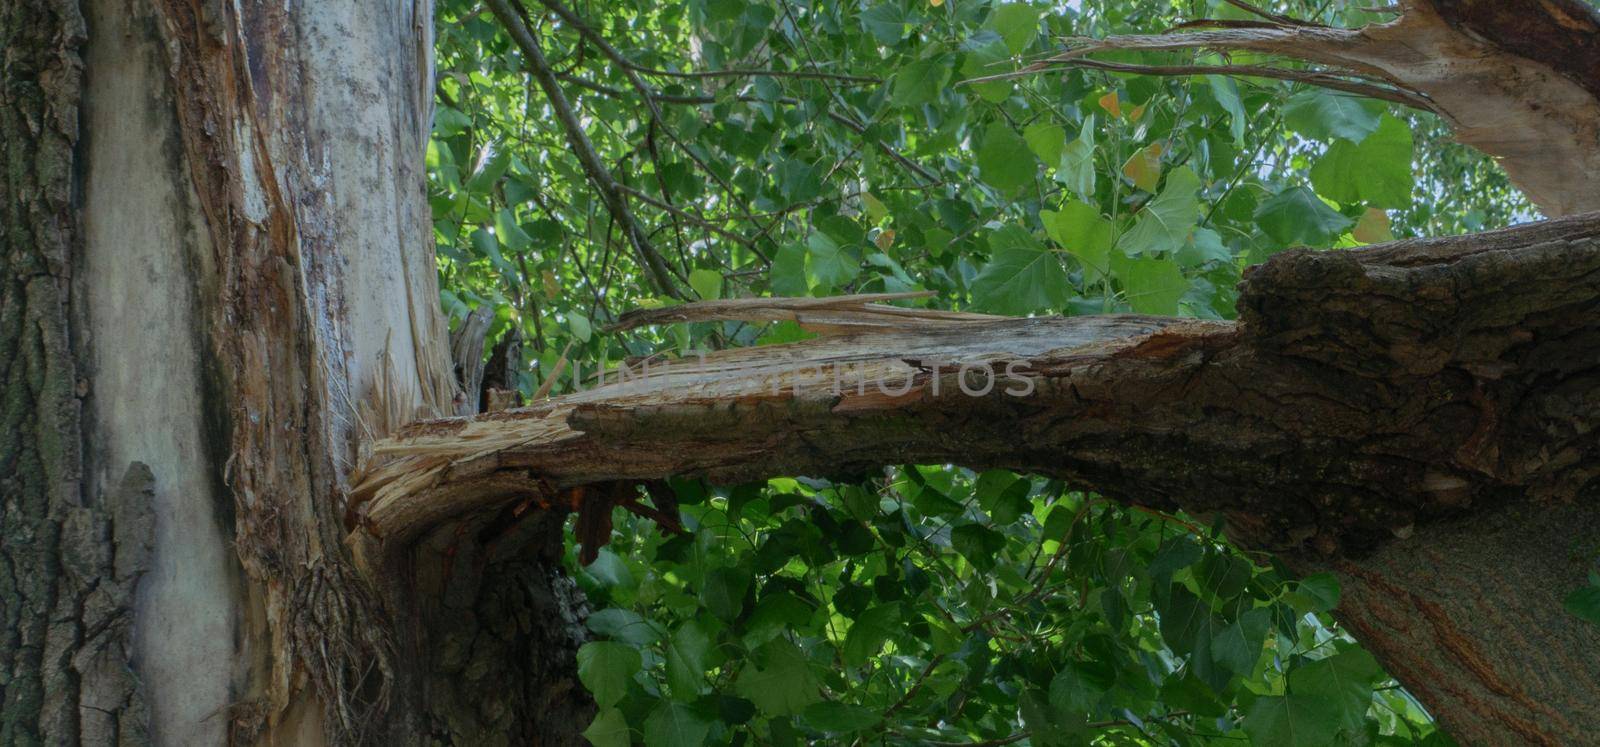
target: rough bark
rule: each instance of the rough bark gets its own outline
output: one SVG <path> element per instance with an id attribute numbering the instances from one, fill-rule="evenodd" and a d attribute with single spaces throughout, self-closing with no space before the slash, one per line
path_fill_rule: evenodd
<path id="1" fill-rule="evenodd" d="M 579 598 L 547 558 L 523 558 L 509 541 L 491 562 L 467 566 L 450 577 L 476 594 L 436 584 L 421 596 L 408 578 L 380 587 L 352 573 L 341 520 L 344 479 L 362 444 L 420 415 L 476 410 L 455 393 L 439 309 L 421 167 L 431 118 L 431 5 L 410 0 L 262 5 L 149 0 L 0 1 L 0 236 L 0 488 L 0 625 L 0 742 L 15 743 L 421 742 L 431 735 L 467 744 L 513 723 L 509 734 L 534 734 L 544 718 L 582 719 L 550 705 L 563 698 L 580 710 L 586 701 L 571 674 Z M 434 626 L 454 634 L 477 629 L 474 650 L 499 650 L 465 670 L 432 660 Z M 419 547 L 417 568 L 432 568 L 440 556 Z"/>
<path id="2" fill-rule="evenodd" d="M 1585 216 L 1474 236 L 1406 242 L 1345 252 L 1290 251 L 1248 272 L 1237 325 L 1127 316 L 996 320 L 929 316 L 767 299 L 768 315 L 861 330 L 788 346 L 730 351 L 664 364 L 625 381 L 513 412 L 419 423 L 376 445 L 353 490 L 360 527 L 352 538 L 365 565 L 376 572 L 389 552 L 451 517 L 553 498 L 552 491 L 575 485 L 697 474 L 722 483 L 789 474 L 848 475 L 895 463 L 952 463 L 1044 473 L 1128 503 L 1222 516 L 1241 545 L 1281 553 L 1303 569 L 1338 569 L 1353 589 L 1340 615 L 1457 737 L 1471 743 L 1576 742 L 1600 730 L 1600 715 L 1592 707 L 1600 664 L 1593 656 L 1523 653 L 1537 634 L 1587 652 L 1600 645 L 1600 632 L 1559 610 L 1560 591 L 1583 584 L 1582 560 L 1594 556 L 1592 494 L 1600 474 L 1600 328 L 1600 216 Z M 1558 540 L 1579 560 L 1547 566 L 1539 555 L 1501 566 L 1531 526 L 1499 519 L 1509 512 L 1562 515 Z M 1540 573 L 1541 583 L 1520 587 L 1526 601 L 1481 615 L 1489 600 L 1440 587 L 1482 585 L 1504 591 Z M 998 375 L 991 391 L 971 397 L 985 385 L 980 362 Z M 1423 570 L 1406 564 L 1414 556 L 1440 557 Z M 1500 554 L 1471 558 L 1474 547 L 1500 547 Z M 1529 703 L 1564 716 L 1540 719 Z M 1426 678 L 1441 672 L 1457 677 L 1440 684 Z"/>
<path id="3" fill-rule="evenodd" d="M 131 610 L 134 592 L 146 567 L 151 531 L 147 502 L 153 477 L 143 464 L 126 465 L 121 485 L 108 495 L 92 496 L 85 488 L 81 406 L 82 382 L 70 324 L 72 258 L 81 238 L 73 206 L 76 197 L 85 22 L 75 3 L 44 0 L 0 1 L 0 690 L 0 743 L 19 745 L 54 743 L 143 744 L 150 738 L 145 696 L 132 670 Z"/>
<path id="4" fill-rule="evenodd" d="M 428 635 L 420 643 L 421 670 L 424 674 L 423 734 L 441 744 L 472 745 L 587 745 L 579 734 L 593 717 L 594 703 L 575 675 L 576 650 L 585 640 L 582 620 L 588 613 L 585 598 L 562 568 L 564 514 L 537 511 L 522 521 L 507 512 L 441 526 L 417 547 L 408 572 L 414 580 L 416 613 Z"/>

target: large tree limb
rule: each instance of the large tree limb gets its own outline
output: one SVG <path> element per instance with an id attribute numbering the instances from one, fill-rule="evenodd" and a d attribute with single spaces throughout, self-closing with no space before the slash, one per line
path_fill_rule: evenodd
<path id="1" fill-rule="evenodd" d="M 1459 739 L 1561 741 L 1600 727 L 1594 710 L 1575 706 L 1560 719 L 1505 720 L 1506 712 L 1595 695 L 1571 683 L 1600 681 L 1594 657 L 1534 661 L 1500 640 L 1508 625 L 1543 626 L 1575 643 L 1600 647 L 1600 634 L 1563 624 L 1557 588 L 1582 584 L 1581 561 L 1560 567 L 1517 556 L 1505 533 L 1440 546 L 1464 517 L 1502 516 L 1508 510 L 1564 516 L 1561 528 L 1594 524 L 1593 486 L 1600 477 L 1600 326 L 1600 214 L 1467 237 L 1403 242 L 1356 251 L 1284 253 L 1246 275 L 1237 324 L 1126 316 L 1020 319 L 918 319 L 914 324 L 864 308 L 853 319 L 882 319 L 863 330 L 786 346 L 728 351 L 630 372 L 631 379 L 515 411 L 418 423 L 377 444 L 354 484 L 357 554 L 372 573 L 432 526 L 579 485 L 696 474 L 722 483 L 791 474 L 848 475 L 895 463 L 949 463 L 1046 473 L 1127 503 L 1223 516 L 1236 541 L 1281 553 L 1299 568 L 1338 570 L 1352 591 L 1341 613 L 1405 683 L 1420 688 Z M 1473 579 L 1488 585 L 1543 572 L 1547 587 L 1471 620 L 1432 619 L 1424 595 L 1452 563 L 1491 575 L 1497 562 L 1509 575 Z M 1550 538 L 1580 559 L 1597 538 L 1581 534 Z M 1446 553 L 1430 572 L 1399 560 L 1419 554 Z M 1493 562 L 1456 556 L 1470 547 L 1500 548 Z M 1442 673 L 1457 679 L 1447 692 L 1431 680 Z M 1522 671 L 1535 665 L 1558 668 L 1560 676 Z M 984 365 L 999 376 L 990 391 L 984 389 Z"/>

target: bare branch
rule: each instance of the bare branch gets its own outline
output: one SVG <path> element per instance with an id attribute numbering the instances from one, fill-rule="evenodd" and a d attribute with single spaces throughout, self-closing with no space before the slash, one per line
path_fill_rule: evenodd
<path id="1" fill-rule="evenodd" d="M 819 298 L 797 298 L 775 297 L 721 300 L 650 309 L 640 309 L 625 313 L 608 331 L 617 331 L 655 324 L 702 321 L 741 321 L 755 323 L 775 321 L 795 321 L 808 330 L 826 333 L 922 329 L 980 322 L 992 322 L 1008 318 L 976 313 L 907 308 L 883 305 L 887 301 L 927 298 L 936 295 L 932 290 L 900 293 L 865 294 Z"/>
<path id="2" fill-rule="evenodd" d="M 1260 65 L 1150 65 L 1110 62 L 1080 58 L 1073 58 L 1054 63 L 1055 66 L 1095 69 L 1116 72 L 1162 76 L 1207 75 L 1221 75 L 1235 77 L 1260 77 L 1304 83 L 1319 87 L 1392 102 L 1425 111 L 1435 111 L 1431 101 L 1417 93 L 1388 86 L 1350 80 L 1346 76 L 1357 76 L 1361 74 L 1319 70 L 1301 70 Z M 1001 77 L 1014 77 L 1019 74 L 1030 74 L 1036 70 L 962 81 L 965 84 L 974 84 Z"/>
<path id="3" fill-rule="evenodd" d="M 812 79 L 854 84 L 877 85 L 883 82 L 881 78 L 865 76 L 824 72 L 815 70 L 728 69 L 722 70 L 682 72 L 649 68 L 629 62 L 629 65 L 636 71 L 644 74 L 689 79 L 756 77 L 766 77 Z"/>
<path id="4" fill-rule="evenodd" d="M 906 169 L 924 180 L 923 189 L 942 183 L 938 176 L 888 144 L 878 140 L 873 143 L 883 153 Z M 557 74 L 559 79 L 608 97 L 624 98 L 624 91 L 583 78 L 567 74 Z M 653 99 L 665 103 L 692 105 L 704 105 L 717 103 L 718 98 L 710 95 L 689 95 L 652 92 Z M 853 119 L 830 108 L 825 115 L 858 135 L 865 135 L 867 128 Z M 801 101 L 791 97 L 783 97 L 770 102 L 793 106 L 802 105 Z M 766 102 L 758 97 L 747 95 L 735 95 L 734 99 L 745 103 Z"/>

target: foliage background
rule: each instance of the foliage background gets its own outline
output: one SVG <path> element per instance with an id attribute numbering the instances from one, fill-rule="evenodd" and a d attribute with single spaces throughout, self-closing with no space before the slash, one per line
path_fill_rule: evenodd
<path id="1" fill-rule="evenodd" d="M 935 306 L 1020 315 L 1130 312 L 1229 319 L 1242 271 L 1291 245 L 1338 249 L 1395 237 L 1450 234 L 1502 225 L 1534 215 L 1492 162 L 1451 142 L 1442 123 L 1399 107 L 1275 80 L 1063 69 L 974 84 L 966 80 L 1013 71 L 1075 36 L 1157 32 L 1194 18 L 1251 19 L 1239 3 L 1088 0 L 1058 4 L 953 0 L 527 0 L 525 17 L 546 59 L 530 60 L 479 2 L 440 0 L 435 136 L 427 155 L 444 305 L 457 326 L 477 308 L 491 315 L 490 339 L 511 352 L 512 385 L 525 397 L 566 391 L 637 356 L 800 340 L 793 325 L 698 324 L 611 336 L 599 330 L 626 309 L 703 298 L 935 290 Z M 1331 576 L 1292 580 L 1268 559 L 1231 549 L 1217 528 L 1191 518 L 1130 510 L 1028 475 L 908 465 L 841 483 L 795 477 L 724 489 L 676 481 L 687 532 L 674 535 L 619 509 L 613 543 L 577 575 L 595 606 L 578 671 L 601 708 L 586 734 L 598 745 L 786 744 L 807 741 L 931 744 L 1447 744 L 1416 703 L 1326 616 L 1340 593 Z M 550 95 L 529 72 L 542 65 L 557 83 L 643 240 L 607 207 L 607 187 L 582 167 Z M 1295 1 L 1272 10 L 1342 27 L 1381 20 L 1361 3 Z M 1249 56 L 1145 55 L 1100 58 L 1126 63 L 1249 64 Z M 653 252 L 670 277 L 652 276 L 643 257 Z"/>

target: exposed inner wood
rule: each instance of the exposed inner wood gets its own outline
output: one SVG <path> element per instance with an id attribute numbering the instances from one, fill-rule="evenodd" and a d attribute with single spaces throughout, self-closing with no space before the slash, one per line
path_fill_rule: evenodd
<path id="1" fill-rule="evenodd" d="M 1132 502 L 1238 514 L 1234 525 L 1258 545 L 1289 549 L 1307 543 L 1326 552 L 1368 547 L 1419 522 L 1464 511 L 1507 492 L 1570 496 L 1600 472 L 1588 459 L 1595 406 L 1582 387 L 1599 374 L 1591 312 L 1600 296 L 1596 239 L 1600 217 L 1588 216 L 1463 238 L 1403 242 L 1353 252 L 1285 252 L 1246 276 L 1239 324 L 1133 316 L 974 320 L 921 319 L 909 331 L 891 314 L 877 328 L 783 346 L 732 350 L 607 373 L 612 383 L 519 410 L 421 422 L 377 443 L 352 482 L 357 537 L 402 543 L 418 531 L 459 513 L 488 509 L 556 486 L 700 474 L 724 482 L 781 474 L 847 474 L 884 464 L 927 461 L 1010 467 L 1055 475 Z"/>

